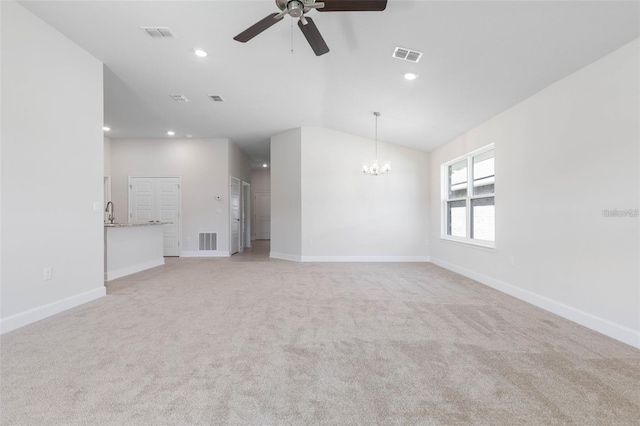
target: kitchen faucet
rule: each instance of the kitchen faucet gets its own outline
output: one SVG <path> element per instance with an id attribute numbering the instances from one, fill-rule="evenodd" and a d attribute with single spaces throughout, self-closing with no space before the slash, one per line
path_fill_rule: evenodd
<path id="1" fill-rule="evenodd" d="M 112 202 L 110 201 L 109 201 L 106 206 L 105 212 L 108 212 L 110 213 L 108 217 L 108 221 L 112 224 L 114 223 L 115 219 L 114 210 L 114 206 Z M 109 212 L 109 208 L 111 205 L 111 211 Z"/>

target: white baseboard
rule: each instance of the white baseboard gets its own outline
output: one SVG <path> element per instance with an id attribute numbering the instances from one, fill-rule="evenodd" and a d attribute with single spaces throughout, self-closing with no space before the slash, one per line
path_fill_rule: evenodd
<path id="1" fill-rule="evenodd" d="M 95 289 L 82 293 L 23 312 L 0 320 L 0 334 L 3 334 L 54 315 L 67 310 L 102 297 L 106 295 L 106 288 L 102 286 Z"/>
<path id="2" fill-rule="evenodd" d="M 301 262 L 429 262 L 429 256 L 301 256 Z"/>
<path id="3" fill-rule="evenodd" d="M 165 264 L 164 258 L 160 258 L 123 268 L 118 269 L 113 271 L 109 271 L 105 272 L 105 281 L 109 281 L 149 269 L 155 267 L 160 266 Z"/>
<path id="4" fill-rule="evenodd" d="M 439 266 L 465 276 L 504 293 L 505 293 L 588 328 L 634 347 L 640 349 L 640 332 L 596 316 L 540 295 L 504 282 L 467 269 L 451 263 L 437 259 L 431 257 L 431 262 Z"/>
<path id="5" fill-rule="evenodd" d="M 291 255 L 282 253 L 270 252 L 270 256 L 271 258 L 300 262 L 301 260 L 301 256 L 295 255 Z"/>
<path id="6" fill-rule="evenodd" d="M 229 251 L 211 250 L 201 251 L 182 251 L 180 255 L 182 257 L 229 257 L 230 255 Z"/>

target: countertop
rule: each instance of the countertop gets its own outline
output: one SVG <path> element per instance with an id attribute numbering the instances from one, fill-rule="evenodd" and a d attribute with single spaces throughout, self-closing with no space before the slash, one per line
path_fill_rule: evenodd
<path id="1" fill-rule="evenodd" d="M 152 222 L 130 223 L 116 223 L 112 224 L 110 223 L 104 223 L 104 227 L 107 228 L 116 228 L 131 227 L 144 226 L 161 225 L 170 224 L 173 222 L 165 221 L 150 221 Z"/>

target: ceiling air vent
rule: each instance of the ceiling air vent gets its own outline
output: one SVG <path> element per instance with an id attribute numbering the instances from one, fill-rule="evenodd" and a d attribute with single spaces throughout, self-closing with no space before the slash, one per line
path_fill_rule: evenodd
<path id="1" fill-rule="evenodd" d="M 420 59 L 423 53 L 421 52 L 411 50 L 406 48 L 396 47 L 394 51 L 392 56 L 395 58 L 412 62 L 417 63 Z"/>
<path id="2" fill-rule="evenodd" d="M 170 95 L 172 99 L 179 103 L 187 103 L 191 101 L 183 95 L 179 94 L 172 94 L 174 95 Z"/>
<path id="3" fill-rule="evenodd" d="M 169 29 L 170 28 L 164 27 L 141 27 L 150 37 L 155 38 L 174 38 L 174 36 Z"/>
<path id="4" fill-rule="evenodd" d="M 208 95 L 211 100 L 215 102 L 224 102 L 224 99 L 219 95 Z"/>

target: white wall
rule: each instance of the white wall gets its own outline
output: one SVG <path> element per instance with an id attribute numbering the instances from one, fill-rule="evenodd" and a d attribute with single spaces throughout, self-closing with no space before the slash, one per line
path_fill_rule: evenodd
<path id="1" fill-rule="evenodd" d="M 102 63 L 15 2 L 3 0 L 0 4 L 1 11 L 2 159 L 1 167 L 2 217 L 1 328 L 5 332 L 104 295 L 103 276 L 103 230 L 102 219 L 103 177 L 103 100 Z M 52 267 L 52 280 L 43 281 L 44 267 Z"/>
<path id="2" fill-rule="evenodd" d="M 111 172 L 111 139 L 109 138 L 105 137 L 103 138 L 104 148 L 103 153 L 104 151 L 103 159 L 104 157 L 104 168 L 103 170 L 104 176 L 110 176 Z"/>
<path id="3" fill-rule="evenodd" d="M 302 260 L 331 260 L 408 261 L 426 261 L 428 253 L 428 153 L 380 142 L 378 146 L 379 159 L 392 161 L 392 173 L 382 176 L 364 176 L 361 171 L 362 162 L 373 159 L 375 141 L 329 129 L 304 127 L 302 134 Z"/>
<path id="4" fill-rule="evenodd" d="M 302 237 L 301 224 L 302 215 L 301 204 L 301 129 L 297 128 L 271 137 L 271 256 L 291 260 L 301 260 L 301 241 Z"/>
<path id="5" fill-rule="evenodd" d="M 467 275 L 594 329 L 631 344 L 640 347 L 639 218 L 604 218 L 602 209 L 637 209 L 639 205 L 639 116 L 639 44 L 637 40 L 558 82 L 435 151 L 431 154 L 431 257 L 434 262 Z M 440 193 L 440 164 L 489 143 L 495 143 L 496 169 L 496 251 L 477 249 L 439 239 L 441 218 Z M 508 256 L 515 256 L 515 267 L 508 266 Z"/>
<path id="6" fill-rule="evenodd" d="M 237 178 L 244 182 L 249 183 L 251 179 L 251 161 L 248 155 L 236 145 L 229 141 L 229 146 L 228 150 L 229 154 L 229 175 Z"/>
<path id="7" fill-rule="evenodd" d="M 373 155 L 375 141 L 328 129 L 307 127 L 286 132 L 271 138 L 271 256 L 292 260 L 311 261 L 428 261 L 428 153 L 384 143 L 379 144 L 380 157 L 392 161 L 392 174 L 384 176 L 363 176 L 360 165 Z"/>
<path id="8" fill-rule="evenodd" d="M 218 248 L 221 255 L 228 254 L 229 238 L 229 143 L 227 139 L 111 139 L 111 161 L 112 195 L 115 208 L 117 222 L 127 222 L 128 202 L 128 176 L 180 176 L 182 183 L 182 255 L 189 255 L 198 250 L 198 232 L 218 232 Z M 218 195 L 222 197 L 220 201 L 214 199 Z"/>
<path id="9" fill-rule="evenodd" d="M 255 222 L 255 193 L 270 193 L 271 187 L 271 182 L 270 169 L 257 169 L 251 171 L 251 229 L 252 239 L 255 239 L 255 229 L 256 231 Z"/>

